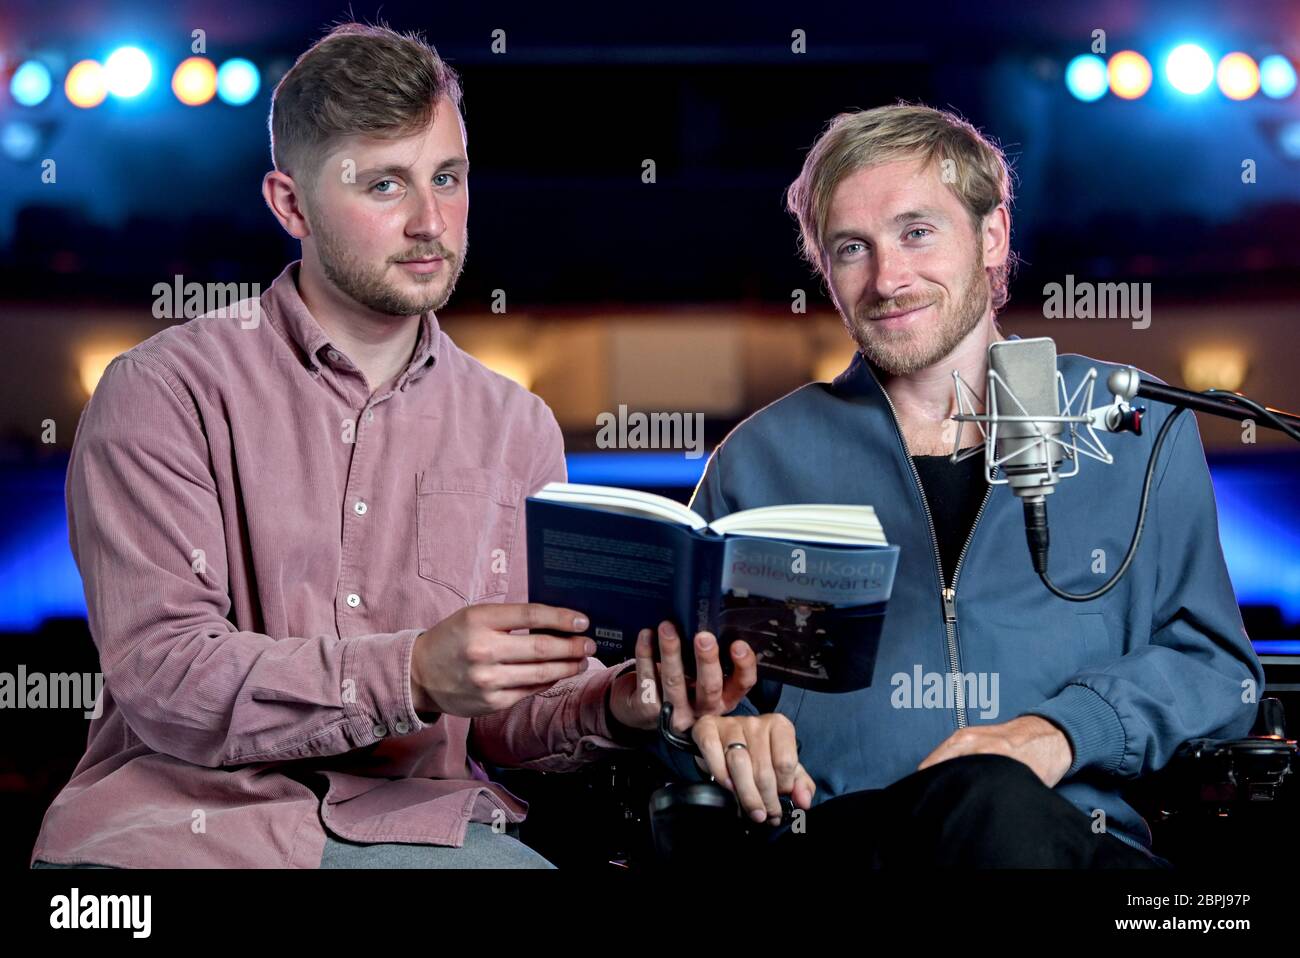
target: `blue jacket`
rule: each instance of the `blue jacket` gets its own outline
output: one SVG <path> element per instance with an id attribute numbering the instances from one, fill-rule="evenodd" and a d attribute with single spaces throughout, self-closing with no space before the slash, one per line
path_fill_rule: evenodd
<path id="1" fill-rule="evenodd" d="M 1061 727 L 1073 746 L 1074 762 L 1055 789 L 1090 817 L 1104 810 L 1106 830 L 1129 843 L 1150 847 L 1150 828 L 1117 791 L 1125 783 L 1164 766 L 1182 741 L 1201 736 L 1236 737 L 1249 733 L 1263 686 L 1263 670 L 1245 632 L 1219 543 L 1215 499 L 1194 415 L 1184 411 L 1164 441 L 1138 555 L 1118 586 L 1100 599 L 1078 604 L 1052 596 L 1032 570 L 1021 503 L 1005 485 L 992 486 L 957 566 L 955 588 L 947 603 L 926 504 L 886 393 L 860 353 L 834 382 L 808 384 L 755 413 L 735 428 L 714 452 L 692 500 L 692 508 L 709 521 L 743 509 L 786 503 L 815 502 L 872 505 L 901 555 L 871 688 L 844 694 L 818 693 L 764 679 L 732 714 L 780 711 L 796 724 L 803 764 L 817 784 L 816 803 L 856 790 L 882 788 L 912 773 L 931 751 L 960 727 L 1038 714 Z M 1051 540 L 1049 574 L 1059 587 L 1076 593 L 1094 590 L 1117 569 L 1131 541 L 1144 474 L 1156 433 L 1172 407 L 1149 402 L 1142 434 L 1103 434 L 1113 465 L 1088 459 L 1047 498 Z M 997 712 L 950 695 L 951 707 L 919 707 L 921 694 L 906 687 L 919 674 L 954 672 L 997 677 Z M 1110 397 L 1103 387 L 1114 365 L 1064 353 L 1057 364 L 1071 390 L 1091 366 L 1099 369 L 1098 405 Z M 685 776 L 700 778 L 692 760 L 655 749 Z"/>

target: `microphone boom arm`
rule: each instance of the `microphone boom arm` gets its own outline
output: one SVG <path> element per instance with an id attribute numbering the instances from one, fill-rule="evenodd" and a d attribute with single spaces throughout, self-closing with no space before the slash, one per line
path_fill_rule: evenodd
<path id="1" fill-rule="evenodd" d="M 1144 380 L 1132 366 L 1114 371 L 1106 381 L 1115 399 L 1110 406 L 1091 408 L 1097 370 L 1091 367 L 1074 392 L 1067 397 L 1063 374 L 1057 369 L 1055 375 L 1064 414 L 1055 416 L 1032 416 L 991 362 L 987 371 L 987 413 L 976 414 L 977 397 L 955 369 L 952 374 L 959 413 L 950 418 L 959 423 L 974 422 L 984 439 L 983 445 L 961 452 L 962 429 L 958 428 L 950 460 L 953 464 L 984 451 L 986 480 L 992 485 L 1009 483 L 1024 502 L 1027 538 L 1034 569 L 1047 588 L 1058 597 L 1075 602 L 1091 601 L 1105 595 L 1118 583 L 1134 559 L 1142 535 L 1158 454 L 1177 416 L 1187 408 L 1241 421 L 1255 419 L 1300 441 L 1300 416 L 1274 409 L 1233 392 L 1214 390 L 1198 393 Z M 1068 478 L 1079 471 L 1079 453 L 1111 465 L 1113 458 L 1102 445 L 1095 429 L 1112 432 L 1130 431 L 1140 435 L 1144 410 L 1128 403 L 1139 396 L 1175 406 L 1158 431 L 1147 464 L 1133 537 L 1119 568 L 1104 585 L 1088 593 L 1069 593 L 1054 584 L 1047 572 L 1048 534 L 1045 497 L 1060 478 Z M 1033 449 L 1037 454 L 1038 482 L 1018 477 L 997 478 L 998 469 Z M 999 458 L 997 454 L 999 424 L 1005 423 L 1031 433 L 1026 442 Z M 1048 444 L 1055 443 L 1073 467 L 1063 472 L 1054 463 Z M 1013 414 L 1003 414 L 998 407 L 998 395 L 1005 392 L 1014 408 Z M 1066 426 L 1065 440 L 1048 434 L 1042 424 Z M 1003 441 L 1008 446 L 1020 437 Z M 1076 400 L 1080 402 L 1078 414 L 1074 412 Z"/>

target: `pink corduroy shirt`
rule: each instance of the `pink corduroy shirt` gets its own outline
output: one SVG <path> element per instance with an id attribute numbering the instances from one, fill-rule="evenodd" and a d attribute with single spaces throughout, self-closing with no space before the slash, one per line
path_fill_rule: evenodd
<path id="1" fill-rule="evenodd" d="M 257 299 L 165 329 L 112 361 L 78 423 L 66 481 L 70 543 L 84 582 L 90 628 L 105 677 L 102 716 L 91 721 L 85 754 L 46 814 L 31 858 L 132 867 L 318 867 L 328 831 L 349 841 L 462 845 L 468 821 L 520 822 L 528 805 L 487 777 L 479 762 L 567 771 L 620 744 L 608 723 L 606 693 L 616 672 L 589 658 L 586 671 L 504 711 L 474 720 L 443 714 L 422 722 L 411 701 L 410 662 L 416 635 L 468 604 L 528 601 L 523 500 L 549 481 L 565 480 L 562 435 L 542 400 L 468 356 L 441 331 L 432 312 L 423 315 L 414 357 L 390 388 L 372 395 L 361 372 L 330 340 L 298 295 L 296 261 Z"/>

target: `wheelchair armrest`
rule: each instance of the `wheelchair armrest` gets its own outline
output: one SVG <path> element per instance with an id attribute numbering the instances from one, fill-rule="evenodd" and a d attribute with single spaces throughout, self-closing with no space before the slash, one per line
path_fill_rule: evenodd
<path id="1" fill-rule="evenodd" d="M 740 867 L 749 852 L 769 838 L 780 826 L 758 823 L 741 814 L 741 809 L 732 792 L 713 782 L 668 784 L 653 793 L 649 805 L 652 841 L 658 864 L 672 868 L 712 869 Z M 791 822 L 794 806 L 788 795 L 779 797 L 782 808 L 781 826 Z"/>
<path id="2" fill-rule="evenodd" d="M 1254 725 L 1251 730 L 1250 737 L 1261 737 L 1279 739 L 1286 739 L 1286 728 L 1285 713 L 1281 700 L 1275 697 L 1266 697 L 1260 701 Z"/>
<path id="3" fill-rule="evenodd" d="M 1277 798 L 1281 786 L 1294 769 L 1297 759 L 1297 742 L 1286 737 L 1285 718 L 1282 703 L 1276 698 L 1261 699 L 1252 733 L 1245 738 L 1233 739 L 1198 738 L 1182 743 L 1168 767 L 1171 778 L 1184 787 L 1195 786 L 1200 800 L 1220 805 L 1241 801 L 1271 801 Z"/>

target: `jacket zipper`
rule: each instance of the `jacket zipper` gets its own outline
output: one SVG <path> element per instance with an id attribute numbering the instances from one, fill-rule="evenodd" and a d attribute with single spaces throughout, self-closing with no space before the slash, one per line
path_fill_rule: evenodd
<path id="1" fill-rule="evenodd" d="M 957 637 L 957 617 L 955 603 L 956 588 L 965 555 L 975 530 L 993 491 L 993 486 L 989 486 L 966 538 L 953 571 L 952 586 L 946 587 L 942 566 L 942 560 L 932 516 L 919 474 L 905 444 L 895 405 L 868 362 L 862 360 L 883 394 L 894 421 L 898 442 L 911 471 L 922 502 L 928 525 L 933 551 L 945 624 L 951 681 L 954 685 L 956 722 L 959 729 L 968 726 L 966 706 L 964 699 L 965 686 L 960 677 Z"/>

